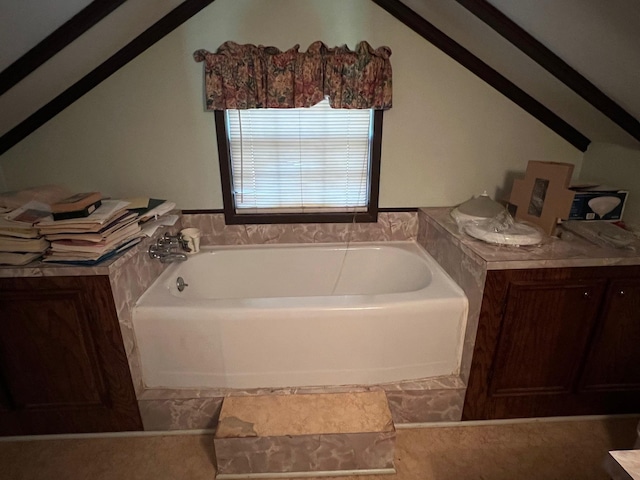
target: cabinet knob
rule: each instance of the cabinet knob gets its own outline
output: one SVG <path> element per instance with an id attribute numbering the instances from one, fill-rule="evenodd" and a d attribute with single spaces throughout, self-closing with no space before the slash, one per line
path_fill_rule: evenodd
<path id="1" fill-rule="evenodd" d="M 584 298 L 590 298 L 590 293 L 589 291 L 585 291 L 583 294 Z"/>
<path id="2" fill-rule="evenodd" d="M 623 296 L 625 295 L 625 291 L 623 290 L 621 290 L 618 292 L 619 296 Z"/>

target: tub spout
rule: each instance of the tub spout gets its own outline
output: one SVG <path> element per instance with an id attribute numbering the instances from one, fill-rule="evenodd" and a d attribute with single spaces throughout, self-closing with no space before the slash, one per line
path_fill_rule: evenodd
<path id="1" fill-rule="evenodd" d="M 165 263 L 182 262 L 187 260 L 188 258 L 186 254 L 182 253 L 177 253 L 173 252 L 159 257 L 161 263 Z"/>

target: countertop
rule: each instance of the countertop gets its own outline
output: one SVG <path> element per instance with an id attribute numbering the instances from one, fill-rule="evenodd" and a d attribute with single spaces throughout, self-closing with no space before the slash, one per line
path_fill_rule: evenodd
<path id="1" fill-rule="evenodd" d="M 0 265 L 0 278 L 22 277 L 65 276 L 83 276 L 108 275 L 117 269 L 135 255 L 146 250 L 151 242 L 151 238 L 144 238 L 141 242 L 126 251 L 106 260 L 95 266 L 79 266 L 60 264 L 55 264 L 39 261 L 35 261 L 23 266 L 18 266 Z"/>
<path id="2" fill-rule="evenodd" d="M 637 449 L 633 450 L 610 451 L 610 454 L 618 463 L 630 477 L 628 478 L 636 479 L 640 479 L 640 450 Z M 614 478 L 624 478 L 615 476 Z"/>
<path id="3" fill-rule="evenodd" d="M 547 236 L 540 245 L 523 247 L 495 245 L 478 240 L 460 232 L 455 221 L 450 215 L 451 207 L 432 207 L 419 209 L 422 213 L 426 214 L 429 224 L 448 233 L 450 239 L 462 249 L 475 255 L 485 262 L 487 270 L 574 267 L 624 265 L 640 265 L 640 238 L 629 248 L 620 249 L 600 247 L 574 234 L 570 240 Z"/>
<path id="4" fill-rule="evenodd" d="M 473 238 L 459 231 L 456 223 L 450 215 L 451 207 L 429 207 L 420 209 L 421 214 L 425 214 L 429 224 L 446 233 L 447 240 L 484 262 L 488 270 L 598 266 L 623 265 L 640 265 L 640 239 L 633 244 L 633 249 L 623 249 L 605 248 L 593 244 L 574 235 L 572 241 L 547 236 L 541 245 L 520 247 L 494 245 Z M 139 244 L 127 251 L 98 265 L 90 267 L 83 266 L 55 265 L 36 261 L 24 266 L 0 266 L 0 278 L 15 277 L 109 275 L 136 254 L 148 249 L 151 239 L 147 238 Z"/>
<path id="5" fill-rule="evenodd" d="M 85 276 L 109 275 L 116 271 L 137 254 L 148 251 L 149 246 L 168 230 L 179 230 L 181 226 L 181 213 L 174 209 L 165 217 L 161 218 L 172 222 L 171 215 L 177 215 L 177 220 L 173 220 L 174 224 L 157 223 L 156 229 L 151 232 L 151 237 L 144 236 L 138 244 L 94 266 L 80 266 L 57 263 L 49 263 L 38 260 L 23 266 L 0 265 L 0 278 L 23 277 Z"/>

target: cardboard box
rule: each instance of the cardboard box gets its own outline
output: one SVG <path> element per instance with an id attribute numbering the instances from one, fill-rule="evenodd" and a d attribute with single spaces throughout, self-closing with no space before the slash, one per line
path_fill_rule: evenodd
<path id="1" fill-rule="evenodd" d="M 603 220 L 614 221 L 622 219 L 625 203 L 628 193 L 627 191 L 599 185 L 579 186 L 570 187 L 575 193 L 568 219 L 569 220 Z"/>
<path id="2" fill-rule="evenodd" d="M 517 207 L 515 216 L 516 220 L 529 222 L 538 226 L 546 233 L 550 235 L 554 232 L 558 219 L 568 219 L 572 202 L 574 198 L 574 192 L 569 187 L 574 165 L 566 163 L 535 161 L 528 161 L 525 178 L 514 180 L 509 202 Z"/>

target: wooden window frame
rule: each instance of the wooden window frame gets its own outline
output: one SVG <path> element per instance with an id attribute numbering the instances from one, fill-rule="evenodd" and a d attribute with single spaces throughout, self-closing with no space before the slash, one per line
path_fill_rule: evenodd
<path id="1" fill-rule="evenodd" d="M 361 212 L 301 213 L 272 213 L 250 214 L 237 214 L 233 198 L 230 148 L 227 138 L 225 112 L 216 110 L 215 117 L 219 161 L 225 220 L 227 225 L 251 224 L 317 223 L 364 223 L 377 222 L 378 214 L 379 189 L 383 116 L 383 110 L 374 110 L 372 147 L 371 152 L 369 204 L 366 211 Z"/>

